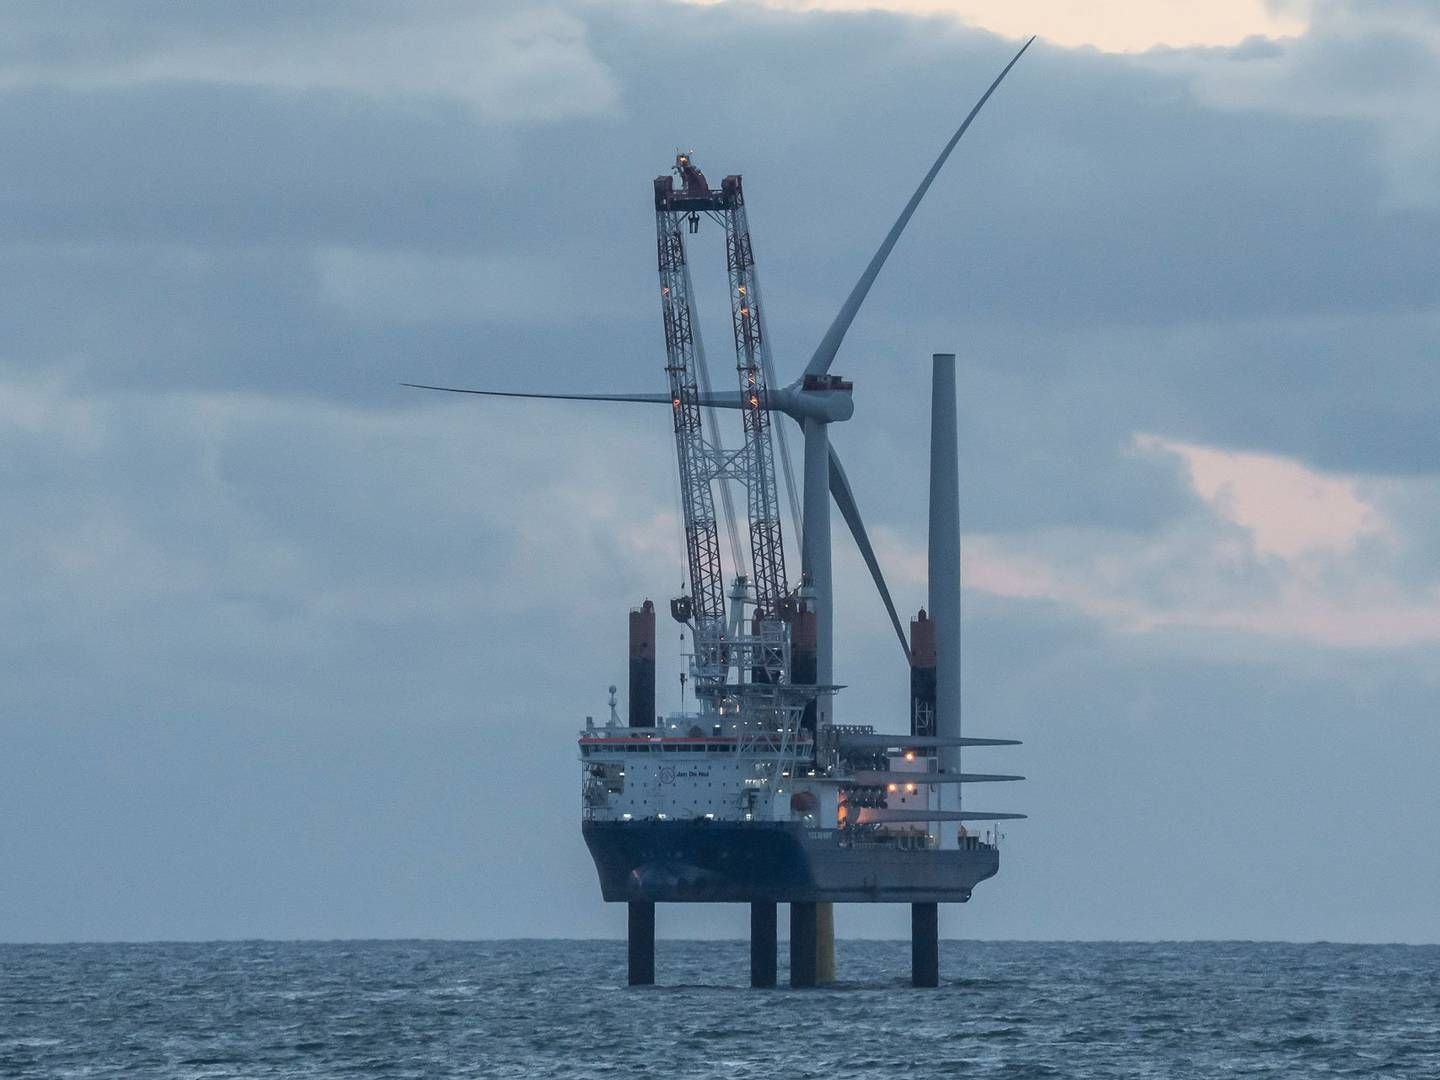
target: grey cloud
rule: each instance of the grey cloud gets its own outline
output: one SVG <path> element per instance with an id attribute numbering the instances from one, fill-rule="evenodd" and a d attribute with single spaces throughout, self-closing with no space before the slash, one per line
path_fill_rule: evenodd
<path id="1" fill-rule="evenodd" d="M 511 139 L 443 105 L 411 112 L 380 106 L 363 110 L 339 93 L 319 92 L 299 97 L 240 87 L 146 87 L 89 93 L 50 89 L 22 90 L 0 96 L 0 134 L 16 149 L 4 166 L 6 199 L 15 218 L 14 239 L 151 244 L 160 241 L 227 246 L 367 239 L 371 242 L 477 243 L 496 208 L 472 194 L 514 171 Z"/>
<path id="2" fill-rule="evenodd" d="M 1263 59 L 1226 69 L 1202 63 L 1183 53 L 1159 58 L 1162 66 L 1194 72 L 1196 90 L 1203 100 L 1222 106 L 1278 115 L 1354 119 L 1378 140 L 1387 202 L 1396 206 L 1418 206 L 1433 211 L 1440 199 L 1434 177 L 1440 156 L 1440 128 L 1426 104 L 1440 87 L 1440 24 L 1433 5 L 1420 3 L 1371 3 L 1354 0 L 1321 0 L 1309 12 L 1309 32 L 1285 43 Z"/>
<path id="3" fill-rule="evenodd" d="M 149 21 L 128 18 L 133 12 L 91 2 L 47 8 L 23 7 L 9 17 L 13 40 L 9 64 L 0 68 L 0 86 L 59 85 L 97 90 L 143 85 L 245 85 L 297 94 L 317 90 L 341 91 L 367 98 L 412 98 L 456 101 L 480 117 L 506 125 L 603 114 L 613 108 L 615 88 L 609 74 L 587 49 L 584 23 L 559 5 L 537 5 L 491 0 L 481 7 L 453 0 L 431 0 L 402 7 L 371 3 L 286 5 L 257 15 L 217 3 L 188 5 L 180 12 L 162 4 Z"/>
<path id="4" fill-rule="evenodd" d="M 238 34 L 251 41 L 387 28 L 411 8 L 319 5 L 11 5 L 6 64 L 32 74 L 1 93 L 0 461 L 16 526 L 1 543 L 0 654 L 15 676 L 0 686 L 0 856 L 9 867 L 0 938 L 332 934 L 612 933 L 574 828 L 572 733 L 618 674 L 624 606 L 678 587 L 670 451 L 663 413 L 435 400 L 394 387 L 402 379 L 517 388 L 645 389 L 661 385 L 648 182 L 683 145 L 714 175 L 743 171 L 781 375 L 794 373 L 940 142 L 1005 57 L 1009 44 L 939 19 L 781 14 L 654 4 L 558 6 L 615 85 L 613 106 L 584 116 L 502 119 L 403 83 L 365 93 L 362 73 L 311 88 L 135 77 L 143 58 Z M 1173 462 L 1132 452 L 1135 432 L 1296 456 L 1321 468 L 1371 473 L 1412 545 L 1404 570 L 1419 587 L 1433 579 L 1434 500 L 1414 478 L 1434 471 L 1435 210 L 1384 206 L 1387 163 L 1366 118 L 1213 107 L 1192 94 L 1193 68 L 1036 47 L 973 129 L 880 280 L 837 365 L 857 381 L 857 417 L 835 434 L 870 523 L 910 540 L 922 529 L 926 358 L 942 346 L 961 351 L 966 527 L 1024 541 L 1049 530 L 1120 538 L 1117 551 L 1204 518 Z M 1125 637 L 1050 602 L 967 597 L 967 725 L 1028 740 L 1003 766 L 1035 777 L 1014 799 L 1034 820 L 1013 830 L 1005 873 L 951 931 L 1006 936 L 1426 936 L 1435 871 L 1413 822 L 1434 766 L 1432 654 L 1421 649 L 1357 656 L 1210 631 Z M 868 583 L 843 582 L 840 645 L 847 715 L 883 720 L 903 702 L 905 676 Z M 1315 840 L 1327 826 L 1361 861 L 1363 882 L 1340 894 Z M 1352 755 L 1363 790 L 1340 787 L 1338 744 L 1362 722 L 1375 736 Z M 718 380 L 727 377 L 725 315 L 711 301 L 704 324 Z M 494 760 L 546 783 L 500 793 L 480 775 Z M 713 230 L 698 237 L 708 298 L 724 277 Z M 666 628 L 661 701 L 677 697 L 678 631 Z M 1227 71 L 1270 62 L 1209 49 L 1185 60 Z M 1136 588 L 1157 596 L 1187 585 L 1138 566 Z M 1333 811 L 1340 790 L 1402 827 Z M 529 815 L 524 849 L 508 829 L 518 801 Z M 1264 850 L 1296 852 L 1294 866 L 1271 865 Z M 1242 823 L 1265 842 L 1236 844 Z"/>

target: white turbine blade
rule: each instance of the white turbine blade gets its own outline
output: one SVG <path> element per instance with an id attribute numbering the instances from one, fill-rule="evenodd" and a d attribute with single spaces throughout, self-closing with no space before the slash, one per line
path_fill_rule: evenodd
<path id="1" fill-rule="evenodd" d="M 890 784 L 928 786 L 949 784 L 1017 781 L 1024 780 L 1025 776 L 1006 774 L 950 773 L 915 771 L 871 770 L 856 770 L 850 774 L 823 778 L 828 782 L 841 785 L 860 786 L 886 786 Z"/>
<path id="2" fill-rule="evenodd" d="M 887 585 L 870 542 L 847 478 L 833 446 L 831 446 L 829 456 L 829 484 L 831 495 L 847 525 L 868 568 L 889 616 L 907 662 L 910 657 L 909 644 Z"/>
<path id="3" fill-rule="evenodd" d="M 955 147 L 981 109 L 1033 41 L 1033 35 L 1005 67 L 984 93 L 946 145 L 914 193 L 859 279 L 816 349 L 803 374 L 809 376 L 827 373 L 853 320 L 885 262 L 916 209 Z"/>
<path id="4" fill-rule="evenodd" d="M 512 398 L 627 402 L 650 403 L 667 403 L 671 400 L 668 394 L 574 394 L 502 391 L 450 387 L 421 384 L 401 383 L 405 387 L 437 391 Z"/>
<path id="5" fill-rule="evenodd" d="M 1027 818 L 1026 814 L 975 811 L 919 810 L 879 808 L 863 808 L 858 811 L 858 823 L 863 824 L 988 821 L 1011 820 L 1021 820 Z"/>
<path id="6" fill-rule="evenodd" d="M 850 733 L 842 732 L 837 735 L 837 744 L 846 749 L 862 750 L 866 749 L 883 750 L 925 749 L 948 746 L 999 746 L 1022 745 L 1019 740 L 970 737 L 957 737 L 919 736 L 902 734 L 864 733 Z"/>
<path id="7" fill-rule="evenodd" d="M 617 402 L 628 403 L 671 404 L 670 394 L 665 393 L 635 393 L 583 394 L 520 392 L 448 387 L 422 384 L 400 383 L 404 387 L 446 392 L 514 398 Z M 741 409 L 745 407 L 738 390 L 699 395 L 700 404 L 709 407 Z"/>

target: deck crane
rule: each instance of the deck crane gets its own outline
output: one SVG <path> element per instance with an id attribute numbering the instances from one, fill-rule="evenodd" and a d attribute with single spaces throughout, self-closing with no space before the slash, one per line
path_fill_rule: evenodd
<path id="1" fill-rule="evenodd" d="M 689 154 L 680 153 L 671 173 L 654 179 L 658 270 L 690 586 L 690 594 L 671 605 L 676 618 L 694 625 L 697 690 L 719 689 L 727 680 L 734 634 L 727 634 L 714 483 L 734 478 L 745 486 L 755 609 L 749 653 L 743 665 L 758 681 L 774 683 L 785 679 L 785 617 L 790 605 L 771 433 L 767 348 L 760 313 L 760 295 L 740 176 L 726 176 L 719 189 L 712 189 Z M 684 235 L 697 233 L 702 214 L 720 222 L 725 234 L 728 279 L 744 435 L 743 445 L 732 455 L 706 436 L 702 425 L 704 356 L 696 347 L 694 298 Z"/>
<path id="2" fill-rule="evenodd" d="M 722 454 L 708 444 L 703 430 L 699 380 L 701 357 L 696 349 L 694 304 L 682 224 L 696 231 L 700 212 L 711 210 L 715 204 L 701 174 L 682 156 L 677 157 L 677 168 L 690 168 L 682 177 L 685 185 L 676 193 L 671 175 L 655 178 L 655 197 L 658 271 L 667 358 L 665 370 L 669 381 L 690 589 L 690 595 L 676 600 L 671 609 L 677 620 L 694 625 L 697 691 L 703 682 L 724 682 L 727 669 L 725 601 L 713 483 L 723 478 L 726 466 Z"/>

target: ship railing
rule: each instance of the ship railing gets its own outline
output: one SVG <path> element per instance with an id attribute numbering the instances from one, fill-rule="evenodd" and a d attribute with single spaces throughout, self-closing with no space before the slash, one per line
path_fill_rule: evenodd
<path id="1" fill-rule="evenodd" d="M 721 736 L 605 737 L 582 736 L 578 743 L 582 760 L 605 754 L 650 754 L 661 753 L 742 754 L 761 755 L 783 761 L 787 766 L 796 760 L 810 760 L 813 744 L 808 740 L 798 740 L 793 732 L 779 731 Z"/>

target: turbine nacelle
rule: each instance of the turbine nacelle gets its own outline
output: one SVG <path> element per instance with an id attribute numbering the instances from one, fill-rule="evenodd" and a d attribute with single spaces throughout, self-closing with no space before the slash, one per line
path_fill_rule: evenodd
<path id="1" fill-rule="evenodd" d="M 850 419 L 854 414 L 853 384 L 839 376 L 828 375 L 805 375 L 791 384 L 769 393 L 768 404 L 771 411 L 782 412 L 803 425 L 807 419 L 825 423 L 840 422 Z"/>

